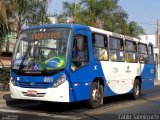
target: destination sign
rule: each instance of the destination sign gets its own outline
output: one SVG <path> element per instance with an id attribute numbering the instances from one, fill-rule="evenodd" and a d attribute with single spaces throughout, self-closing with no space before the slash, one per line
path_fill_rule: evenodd
<path id="1" fill-rule="evenodd" d="M 32 34 L 32 38 L 33 40 L 44 39 L 57 39 L 61 38 L 61 33 L 59 32 L 42 32 L 38 33 L 34 33 Z"/>
<path id="2" fill-rule="evenodd" d="M 113 36 L 120 38 L 128 39 L 129 40 L 133 40 L 133 38 L 128 36 L 122 35 L 117 33 L 113 33 Z"/>

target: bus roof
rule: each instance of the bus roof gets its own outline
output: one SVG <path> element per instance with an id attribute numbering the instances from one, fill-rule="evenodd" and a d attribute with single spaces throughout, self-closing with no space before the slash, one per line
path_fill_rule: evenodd
<path id="1" fill-rule="evenodd" d="M 116 37 L 120 38 L 134 41 L 143 43 L 147 43 L 148 45 L 148 42 L 143 40 L 132 37 L 125 35 L 120 34 L 108 31 L 105 30 L 92 27 L 90 27 L 91 31 L 94 32 L 108 35 L 115 37 Z"/>
<path id="2" fill-rule="evenodd" d="M 24 29 L 24 31 L 27 30 L 35 29 L 46 28 L 58 27 L 63 28 L 79 29 L 83 29 L 98 33 L 99 33 L 112 36 L 124 39 L 136 41 L 137 42 L 146 43 L 148 44 L 149 42 L 141 40 L 142 39 L 139 39 L 127 36 L 128 35 L 124 35 L 112 32 L 101 29 L 96 28 L 84 25 L 78 24 L 67 24 L 61 23 L 59 24 L 47 24 L 36 26 L 35 26 L 28 28 Z"/>
<path id="3" fill-rule="evenodd" d="M 83 29 L 90 30 L 90 28 L 88 26 L 79 24 L 66 24 L 60 23 L 62 24 L 46 24 L 37 26 L 33 26 L 29 28 L 23 29 L 26 30 L 36 29 L 45 28 L 51 28 L 53 27 L 66 28 L 79 29 Z"/>

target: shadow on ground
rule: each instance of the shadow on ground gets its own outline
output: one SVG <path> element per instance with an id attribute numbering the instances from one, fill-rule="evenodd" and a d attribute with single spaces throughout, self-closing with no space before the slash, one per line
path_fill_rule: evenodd
<path id="1" fill-rule="evenodd" d="M 77 102 L 73 103 L 68 103 L 48 102 L 44 102 L 29 100 L 21 100 L 11 99 L 10 94 L 5 94 L 3 97 L 4 100 L 6 100 L 6 105 L 14 109 L 28 110 L 32 111 L 36 111 L 40 112 L 41 111 L 51 113 L 49 112 L 53 113 L 64 114 L 69 114 L 66 112 L 81 113 L 87 111 L 85 110 L 90 110 L 90 108 L 86 101 Z M 131 96 L 127 94 L 125 95 L 121 95 L 109 97 L 104 98 L 104 103 L 103 107 L 114 104 L 118 104 L 131 100 Z M 144 96 L 143 94 L 142 97 Z"/>

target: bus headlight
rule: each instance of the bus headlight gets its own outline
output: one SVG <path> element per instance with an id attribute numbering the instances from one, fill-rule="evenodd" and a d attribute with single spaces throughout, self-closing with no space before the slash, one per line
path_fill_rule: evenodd
<path id="1" fill-rule="evenodd" d="M 64 73 L 59 79 L 54 82 L 53 87 L 55 88 L 59 86 L 65 82 L 66 80 L 66 75 Z"/>
<path id="2" fill-rule="evenodd" d="M 14 79 L 12 78 L 14 77 L 10 77 L 10 81 L 15 87 L 16 85 L 16 83 Z"/>

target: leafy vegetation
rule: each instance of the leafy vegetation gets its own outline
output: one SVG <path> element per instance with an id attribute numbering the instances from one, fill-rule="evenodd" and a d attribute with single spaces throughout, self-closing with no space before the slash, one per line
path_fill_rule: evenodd
<path id="1" fill-rule="evenodd" d="M 2 84 L 3 90 L 8 90 L 8 86 L 10 74 L 10 68 L 9 67 L 5 68 L 3 67 L 1 68 L 0 69 L 0 83 Z M 2 89 L 1 87 L 0 91 Z"/>
<path id="2" fill-rule="evenodd" d="M 71 23 L 85 24 L 91 26 L 104 29 L 110 31 L 122 34 L 128 35 L 134 37 L 138 37 L 138 35 L 143 34 L 144 34 L 144 30 L 135 22 L 133 21 L 129 23 L 127 23 L 128 15 L 123 9 L 122 7 L 118 6 L 118 0 L 80 0 L 80 2 L 79 3 L 73 2 L 72 3 L 68 2 L 64 2 L 63 5 L 64 12 L 60 15 L 56 18 L 58 18 L 58 22 L 68 22 L 68 17 L 71 19 L 70 22 Z"/>
<path id="3" fill-rule="evenodd" d="M 4 40 L 6 39 L 4 39 L 9 32 L 14 32 L 18 35 L 21 32 L 22 28 L 22 27 L 27 26 L 39 25 L 41 24 L 50 23 L 49 18 L 48 20 L 47 13 L 48 1 L 46 0 L 1 0 L 0 3 L 0 44 L 1 42 L 0 47 Z"/>

